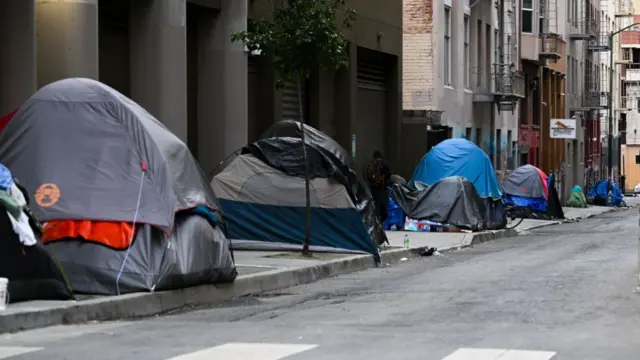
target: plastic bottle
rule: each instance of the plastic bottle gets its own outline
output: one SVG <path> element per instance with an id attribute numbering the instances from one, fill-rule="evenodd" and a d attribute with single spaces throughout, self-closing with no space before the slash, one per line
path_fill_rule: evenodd
<path id="1" fill-rule="evenodd" d="M 407 249 L 409 248 L 409 238 L 407 234 L 405 234 L 404 239 L 404 248 Z"/>

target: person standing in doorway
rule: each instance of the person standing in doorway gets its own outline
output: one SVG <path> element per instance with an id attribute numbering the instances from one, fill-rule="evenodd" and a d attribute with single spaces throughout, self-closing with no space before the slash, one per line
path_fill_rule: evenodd
<path id="1" fill-rule="evenodd" d="M 381 224 L 383 224 L 387 216 L 387 201 L 388 193 L 387 188 L 391 175 L 391 170 L 381 151 L 377 150 L 373 152 L 373 158 L 369 163 L 366 169 L 366 176 L 373 199 L 377 217 Z"/>

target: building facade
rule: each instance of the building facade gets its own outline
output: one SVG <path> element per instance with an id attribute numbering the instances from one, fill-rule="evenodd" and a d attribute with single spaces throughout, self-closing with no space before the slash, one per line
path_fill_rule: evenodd
<path id="1" fill-rule="evenodd" d="M 407 160 L 403 169 L 403 174 L 410 174 L 417 161 L 433 146 L 447 138 L 464 137 L 476 142 L 493 160 L 497 172 L 516 166 L 518 130 L 517 125 L 518 99 L 524 95 L 524 85 L 517 54 L 519 43 L 519 23 L 515 11 L 518 6 L 518 0 L 505 0 L 497 2 L 489 0 L 403 0 L 404 9 L 403 38 L 403 113 L 402 138 L 405 145 L 402 150 L 403 158 Z"/>
<path id="2" fill-rule="evenodd" d="M 243 45 L 230 41 L 233 33 L 246 29 L 248 18 L 265 16 L 282 2 L 278 0 L 22 0 L 1 2 L 0 7 L 0 49 L 12 56 L 3 56 L 0 62 L 0 114 L 5 114 L 18 107 L 40 87 L 57 80 L 70 77 L 87 77 L 106 83 L 144 107 L 187 143 L 207 174 L 212 174 L 223 159 L 258 136 L 274 122 L 283 119 L 301 119 L 298 107 L 291 107 L 292 95 L 297 99 L 297 88 L 288 87 L 281 91 L 274 91 L 275 75 L 265 59 L 249 55 Z M 357 159 L 370 156 L 374 149 L 385 151 L 393 162 L 398 156 L 400 105 L 401 100 L 400 75 L 402 45 L 402 5 L 392 0 L 378 1 L 374 4 L 361 0 L 351 0 L 349 5 L 357 11 L 356 21 L 347 35 L 349 39 L 350 68 L 336 72 L 316 73 L 303 88 L 305 120 L 336 138 L 347 150 L 357 141 Z"/>
<path id="3" fill-rule="evenodd" d="M 581 91 L 584 86 L 585 74 L 575 70 L 573 64 L 586 58 L 581 42 L 571 36 L 572 32 L 569 6 L 564 1 L 550 0 L 523 0 L 521 9 L 522 23 L 522 48 L 520 53 L 523 68 L 525 73 L 526 95 L 522 102 L 519 122 L 521 163 L 527 163 L 537 166 L 546 173 L 555 175 L 556 186 L 562 200 L 572 185 L 583 184 L 581 145 L 583 136 L 581 113 L 590 109 L 582 107 Z M 551 139 L 550 129 L 557 119 L 563 119 L 575 116 L 577 122 L 576 139 Z"/>
<path id="4" fill-rule="evenodd" d="M 640 184 L 640 165 L 636 158 L 640 153 L 640 96 L 640 32 L 636 26 L 619 34 L 620 51 L 615 58 L 617 66 L 620 70 L 619 102 L 616 107 L 616 113 L 619 118 L 619 135 L 620 151 L 618 159 L 620 167 L 620 173 L 625 175 L 625 188 L 629 191 L 634 189 L 635 185 Z M 640 23 L 640 16 L 636 15 L 635 9 L 640 8 L 638 1 L 622 0 L 616 0 L 616 14 L 619 19 L 619 25 L 620 29 Z"/>

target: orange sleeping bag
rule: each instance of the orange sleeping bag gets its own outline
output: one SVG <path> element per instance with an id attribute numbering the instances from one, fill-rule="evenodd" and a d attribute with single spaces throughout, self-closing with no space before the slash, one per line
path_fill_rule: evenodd
<path id="1" fill-rule="evenodd" d="M 43 229 L 42 243 L 48 243 L 67 238 L 81 238 L 87 241 L 98 243 L 119 250 L 126 250 L 130 245 L 133 238 L 135 228 L 131 223 L 121 222 L 78 220 L 54 220 L 46 223 Z"/>

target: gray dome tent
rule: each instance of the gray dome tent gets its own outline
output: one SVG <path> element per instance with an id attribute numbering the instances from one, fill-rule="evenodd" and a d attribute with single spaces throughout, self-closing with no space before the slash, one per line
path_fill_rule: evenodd
<path id="1" fill-rule="evenodd" d="M 75 292 L 84 293 L 107 294 L 185 287 L 205 283 L 234 280 L 236 273 L 229 244 L 221 227 L 221 213 L 217 200 L 204 175 L 185 144 L 143 108 L 108 86 L 90 79 L 74 78 L 59 81 L 43 87 L 23 105 L 0 135 L 0 160 L 20 179 L 30 195 L 37 199 L 32 211 L 41 222 L 64 220 L 81 220 L 135 223 L 135 238 L 125 251 L 78 238 L 64 238 L 48 244 L 55 250 Z"/>

